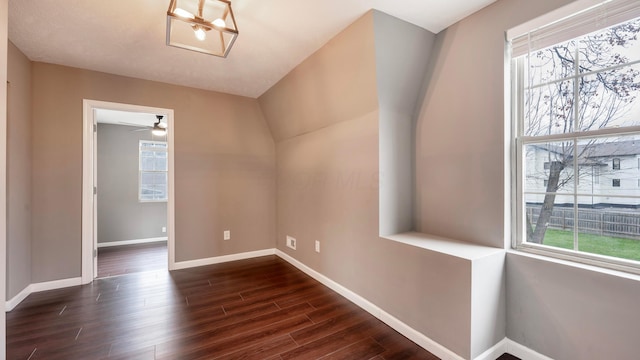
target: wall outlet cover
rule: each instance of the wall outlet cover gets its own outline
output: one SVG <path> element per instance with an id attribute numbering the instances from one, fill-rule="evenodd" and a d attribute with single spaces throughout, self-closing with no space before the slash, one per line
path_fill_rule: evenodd
<path id="1" fill-rule="evenodd" d="M 317 239 L 315 242 L 315 251 L 319 253 L 320 251 L 320 243 Z"/>
<path id="2" fill-rule="evenodd" d="M 231 239 L 230 230 L 225 230 L 223 234 L 224 238 L 224 240 L 229 240 Z"/>
<path id="3" fill-rule="evenodd" d="M 292 248 L 290 249 L 296 250 L 296 239 L 290 236 L 287 236 L 286 239 L 286 243 L 287 247 Z"/>
<path id="4" fill-rule="evenodd" d="M 161 231 L 162 229 L 162 233 L 166 233 L 166 227 L 162 227 Z"/>

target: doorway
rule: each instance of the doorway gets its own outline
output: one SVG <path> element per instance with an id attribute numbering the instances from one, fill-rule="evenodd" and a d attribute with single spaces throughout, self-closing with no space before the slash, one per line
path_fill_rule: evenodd
<path id="1" fill-rule="evenodd" d="M 83 189 L 82 250 L 82 280 L 83 284 L 89 283 L 98 276 L 98 252 L 115 254 L 118 246 L 135 244 L 137 248 L 153 247 L 152 242 L 160 240 L 166 236 L 166 257 L 164 262 L 170 271 L 175 267 L 174 218 L 174 189 L 173 122 L 173 109 L 168 109 L 98 101 L 85 99 L 83 104 L 84 108 L 83 135 Z M 104 114 L 124 113 L 130 114 L 124 122 L 130 127 L 123 131 L 134 133 L 136 129 L 131 127 L 140 125 L 139 129 L 146 130 L 151 124 L 142 118 L 156 115 L 162 118 L 167 127 L 164 149 L 167 159 L 166 188 L 162 189 L 152 186 L 139 186 L 139 173 L 134 180 L 137 192 L 135 201 L 150 202 L 149 208 L 153 207 L 153 202 L 162 191 L 166 191 L 166 212 L 154 217 L 161 216 L 166 213 L 166 219 L 161 219 L 162 229 L 167 231 L 152 237 L 150 233 L 131 235 L 132 239 L 112 240 L 123 234 L 109 235 L 102 227 L 100 236 L 101 244 L 98 243 L 99 237 L 98 207 L 100 203 L 97 194 L 101 191 L 100 178 L 97 173 L 98 161 L 98 128 L 109 125 L 110 121 L 106 120 Z M 151 140 L 143 144 L 153 147 L 157 145 Z M 149 223 L 154 218 L 142 218 L 141 222 Z M 108 222 L 105 217 L 100 216 L 101 222 Z M 152 226 L 154 231 L 160 230 L 160 226 Z M 112 185 L 110 181 L 102 185 Z M 108 250 L 109 244 L 114 247 Z M 139 147 L 134 150 L 139 152 Z"/>

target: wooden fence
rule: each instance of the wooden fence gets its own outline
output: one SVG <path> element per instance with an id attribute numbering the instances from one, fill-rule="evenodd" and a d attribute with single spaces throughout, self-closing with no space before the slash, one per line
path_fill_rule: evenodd
<path id="1" fill-rule="evenodd" d="M 582 233 L 598 234 L 599 235 L 635 239 L 640 239 L 640 212 L 635 212 L 631 211 L 627 212 L 608 209 L 586 209 L 580 208 L 578 211 L 578 231 Z M 552 215 L 549 222 L 549 228 L 565 230 L 573 230 L 574 224 L 574 208 L 569 208 L 557 207 L 552 210 Z M 541 207 L 528 205 L 526 212 L 534 225 L 537 220 Z"/>

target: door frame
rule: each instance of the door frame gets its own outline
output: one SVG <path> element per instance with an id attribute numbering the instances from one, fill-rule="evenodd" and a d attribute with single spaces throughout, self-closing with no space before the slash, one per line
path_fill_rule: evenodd
<path id="1" fill-rule="evenodd" d="M 85 99 L 83 99 L 83 159 L 82 182 L 82 248 L 81 252 L 82 264 L 82 284 L 91 283 L 96 276 L 95 265 L 97 258 L 97 248 L 96 244 L 97 238 L 96 198 L 94 194 L 94 187 L 96 183 L 95 173 L 97 165 L 95 153 L 96 143 L 94 137 L 96 121 L 95 116 L 95 109 L 117 110 L 131 112 L 141 112 L 162 115 L 167 119 L 168 167 L 167 233 L 168 263 L 168 270 L 175 270 L 175 210 L 174 187 L 174 140 L 173 131 L 174 113 L 173 109 L 169 109 Z"/>

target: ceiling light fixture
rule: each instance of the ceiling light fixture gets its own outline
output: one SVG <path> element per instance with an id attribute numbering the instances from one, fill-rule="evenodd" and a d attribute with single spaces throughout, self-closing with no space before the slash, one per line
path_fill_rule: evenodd
<path id="1" fill-rule="evenodd" d="M 226 0 L 171 0 L 167 14 L 167 28 L 166 39 L 167 45 L 226 58 L 238 35 L 238 32 L 230 1 Z"/>

